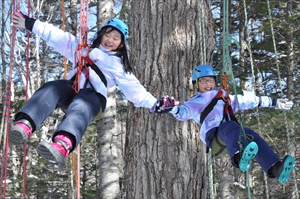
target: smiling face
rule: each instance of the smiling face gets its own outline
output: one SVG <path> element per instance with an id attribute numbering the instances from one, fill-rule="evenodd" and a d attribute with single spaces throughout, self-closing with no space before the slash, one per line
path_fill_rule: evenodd
<path id="1" fill-rule="evenodd" d="M 106 32 L 103 36 L 100 44 L 106 49 L 110 51 L 113 51 L 119 48 L 122 41 L 122 36 L 120 32 L 114 29 L 113 31 L 111 27 L 110 27 L 108 28 L 107 28 Z"/>
<path id="2" fill-rule="evenodd" d="M 214 90 L 216 86 L 216 82 L 215 77 L 201 77 L 203 78 L 199 78 L 197 82 L 198 86 L 198 90 L 202 93 L 209 91 Z"/>

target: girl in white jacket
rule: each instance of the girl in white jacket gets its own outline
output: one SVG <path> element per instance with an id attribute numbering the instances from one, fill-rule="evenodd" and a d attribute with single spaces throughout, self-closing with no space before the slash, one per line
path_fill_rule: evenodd
<path id="1" fill-rule="evenodd" d="M 91 44 L 91 51 L 88 55 L 89 64 L 83 69 L 80 78 L 80 89 L 78 93 L 73 89 L 74 81 L 77 69 L 70 71 L 68 80 L 57 80 L 48 82 L 39 88 L 15 116 L 15 122 L 9 133 L 9 140 L 14 144 L 19 146 L 25 144 L 32 134 L 49 115 L 57 108 L 65 108 L 66 112 L 60 124 L 56 130 L 52 138 L 52 144 L 42 140 L 38 147 L 38 153 L 59 169 L 63 168 L 69 153 L 73 151 L 80 142 L 87 127 L 98 113 L 106 108 L 107 88 L 117 85 L 129 101 L 131 101 L 137 107 L 145 107 L 151 109 L 156 103 L 157 99 L 147 92 L 137 79 L 132 73 L 132 69 L 129 63 L 125 41 L 128 36 L 128 27 L 123 21 L 113 18 L 103 25 Z M 20 28 L 25 28 L 36 34 L 46 41 L 49 46 L 66 57 L 76 66 L 74 55 L 78 47 L 79 41 L 72 35 L 57 28 L 50 24 L 33 19 L 17 11 L 12 20 L 14 26 Z"/>

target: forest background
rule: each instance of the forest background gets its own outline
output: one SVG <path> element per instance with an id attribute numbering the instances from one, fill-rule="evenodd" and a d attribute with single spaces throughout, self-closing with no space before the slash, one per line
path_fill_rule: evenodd
<path id="1" fill-rule="evenodd" d="M 299 168 L 297 164 L 299 157 L 299 132 L 300 119 L 299 110 L 300 72 L 299 47 L 300 43 L 299 18 L 300 5 L 293 0 L 273 1 L 248 0 L 244 1 L 229 1 L 228 26 L 224 25 L 223 1 L 207 0 L 166 0 L 133 1 L 91 0 L 89 4 L 89 37 L 91 38 L 107 19 L 116 16 L 125 21 L 129 26 L 130 36 L 128 42 L 131 63 L 134 68 L 134 73 L 148 91 L 158 98 L 167 94 L 175 97 L 182 102 L 195 94 L 190 84 L 190 78 L 193 68 L 202 63 L 212 64 L 220 75 L 228 61 L 232 64 L 232 71 L 228 71 L 230 94 L 235 94 L 233 85 L 237 85 L 237 93 L 241 94 L 243 90 L 254 88 L 257 95 L 267 95 L 273 97 L 285 97 L 293 101 L 294 105 L 291 111 L 285 112 L 269 108 L 252 110 L 239 114 L 240 123 L 257 131 L 282 158 L 287 154 L 293 155 L 296 160 L 296 168 L 288 184 L 280 185 L 276 180 L 265 179 L 264 173 L 255 160 L 248 175 L 232 167 L 227 156 L 211 157 L 206 152 L 206 147 L 199 140 L 199 126 L 191 121 L 183 122 L 177 121 L 169 114 L 155 114 L 144 108 L 136 108 L 116 89 L 110 89 L 107 108 L 100 119 L 94 121 L 87 130 L 80 146 L 80 189 L 77 188 L 76 167 L 77 151 L 63 171 L 53 170 L 36 152 L 36 146 L 43 139 L 49 139 L 63 115 L 63 110 L 58 110 L 49 117 L 32 137 L 26 146 L 26 150 L 6 144 L 5 139 L 6 132 L 1 132 L 1 197 L 14 198 L 66 198 L 93 198 L 114 199 L 121 198 L 136 199 L 161 198 L 165 199 L 214 198 L 284 198 L 299 198 Z M 13 63 L 13 74 L 11 88 L 11 118 L 31 95 L 44 83 L 51 80 L 65 78 L 66 71 L 72 69 L 69 62 L 64 63 L 64 58 L 50 48 L 39 38 L 33 34 L 29 36 L 24 30 L 18 30 L 15 40 L 11 37 L 12 30 L 10 25 L 12 2 L 1 0 L 1 9 L 1 83 L 2 107 L 7 95 L 8 72 L 11 68 L 9 64 Z M 30 2 L 30 17 L 51 23 L 78 36 L 79 24 L 79 1 L 49 1 L 35 0 Z M 27 14 L 28 2 L 22 1 L 19 9 Z M 222 35 L 225 26 L 232 37 L 228 41 Z M 14 59 L 10 56 L 13 40 L 15 44 Z M 30 55 L 25 54 L 29 42 Z M 226 59 L 226 51 L 230 57 Z M 8 148 L 7 159 L 5 152 Z"/>

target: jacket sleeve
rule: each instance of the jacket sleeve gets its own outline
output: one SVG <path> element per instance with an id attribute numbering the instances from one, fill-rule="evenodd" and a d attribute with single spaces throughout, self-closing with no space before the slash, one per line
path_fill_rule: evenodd
<path id="1" fill-rule="evenodd" d="M 130 101 L 137 107 L 145 107 L 150 109 L 153 107 L 157 100 L 152 94 L 147 91 L 146 90 L 143 85 L 141 85 L 138 79 L 131 73 L 132 74 L 125 73 L 125 70 L 122 75 L 122 72 L 120 75 L 116 74 L 115 77 L 117 84 L 120 89 L 129 101 Z"/>
<path id="2" fill-rule="evenodd" d="M 89 55 L 96 65 L 107 72 L 106 78 L 113 78 L 113 82 L 114 81 L 125 96 L 127 100 L 131 101 L 136 107 L 145 107 L 151 109 L 157 100 L 151 93 L 147 92 L 143 85 L 141 85 L 139 81 L 132 73 L 130 74 L 125 72 L 123 65 L 116 57 L 117 56 L 112 56 L 105 53 L 99 49 L 93 49 Z"/>
<path id="3" fill-rule="evenodd" d="M 254 91 L 247 91 L 243 90 L 243 95 L 239 95 L 233 96 L 235 95 L 230 95 L 231 102 L 232 106 L 234 112 L 236 112 L 240 109 L 242 111 L 257 108 L 259 104 L 259 97 L 255 96 L 255 95 Z M 238 101 L 238 105 L 237 103 Z"/>
<path id="4" fill-rule="evenodd" d="M 205 107 L 205 103 L 206 103 L 204 98 L 200 96 L 196 96 L 186 101 L 182 105 L 174 107 L 171 111 L 171 112 L 175 118 L 181 121 L 185 121 L 191 119 L 197 122 L 198 123 L 200 123 L 200 115 L 203 110 Z"/>
<path id="5" fill-rule="evenodd" d="M 33 26 L 32 32 L 41 37 L 46 42 L 48 46 L 53 47 L 55 51 L 59 52 L 60 54 L 64 56 L 73 63 L 74 63 L 75 60 L 74 55 L 78 47 L 78 40 L 71 34 L 60 29 L 56 27 L 51 24 L 37 20 L 36 20 Z"/>

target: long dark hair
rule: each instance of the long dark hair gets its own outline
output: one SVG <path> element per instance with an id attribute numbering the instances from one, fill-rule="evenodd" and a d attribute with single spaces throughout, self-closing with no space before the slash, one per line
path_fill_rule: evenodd
<path id="1" fill-rule="evenodd" d="M 124 39 L 124 35 L 117 29 L 111 26 L 108 26 L 101 28 L 101 30 L 96 33 L 96 37 L 95 38 L 92 42 L 91 48 L 98 48 L 102 39 L 103 35 L 110 32 L 114 30 L 117 30 L 121 35 L 121 42 L 119 47 L 115 50 L 116 54 L 116 56 L 120 57 L 123 61 L 124 69 L 126 73 L 130 73 L 132 72 L 132 68 L 129 62 L 129 60 L 126 45 Z M 108 30 L 106 29 L 111 28 Z"/>

